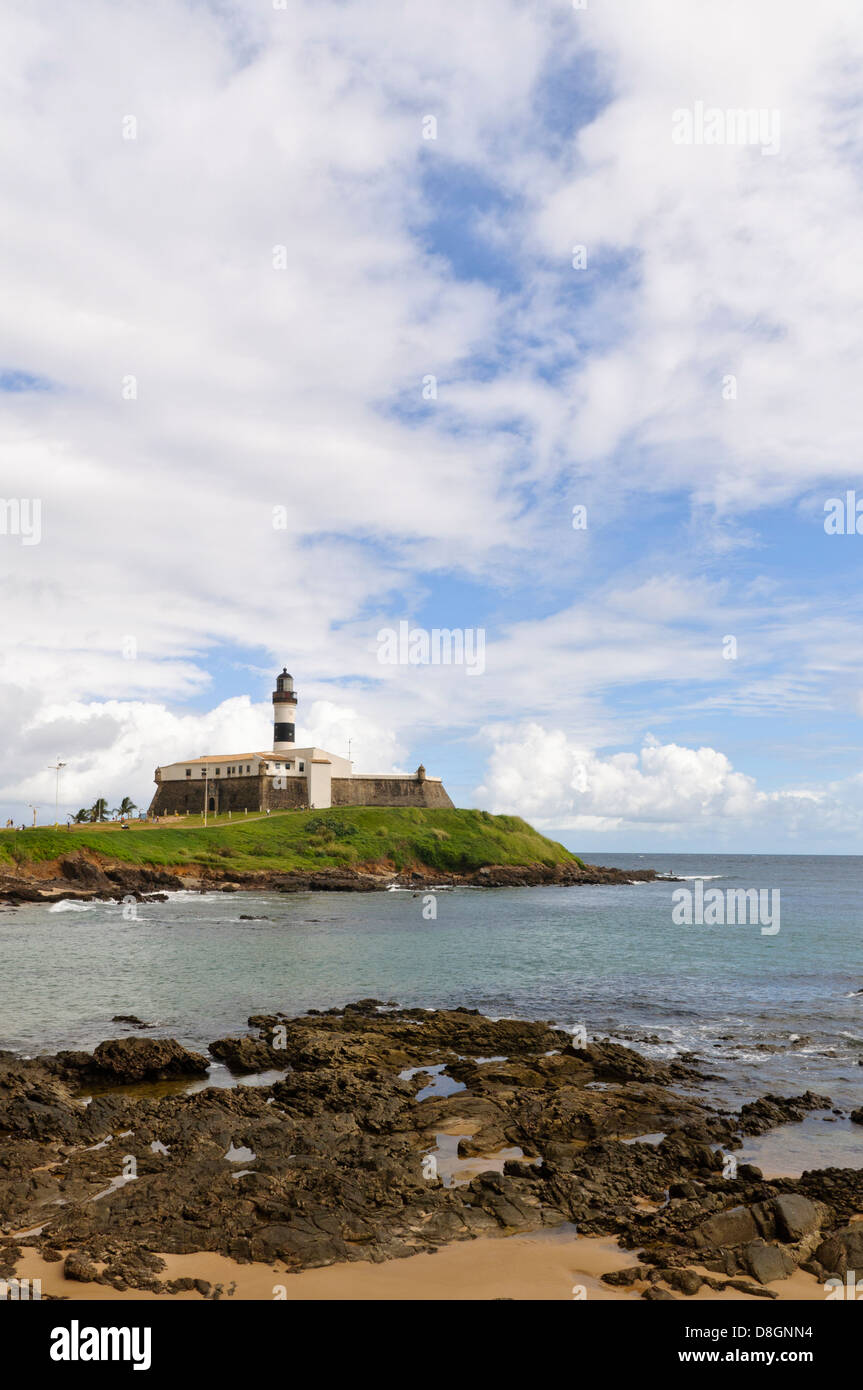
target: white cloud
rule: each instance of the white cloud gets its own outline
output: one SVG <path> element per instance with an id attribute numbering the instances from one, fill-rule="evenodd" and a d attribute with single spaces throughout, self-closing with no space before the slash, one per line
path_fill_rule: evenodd
<path id="1" fill-rule="evenodd" d="M 751 832 L 795 838 L 859 834 L 863 824 L 863 774 L 821 786 L 768 791 L 759 788 L 755 779 L 734 769 L 726 754 L 709 747 L 690 748 L 647 737 L 639 751 L 605 755 L 571 740 L 562 732 L 528 722 L 514 731 L 491 727 L 483 732 L 492 746 L 485 784 L 477 789 L 477 801 L 497 812 L 522 815 L 545 828 L 595 834 L 608 842 L 616 832 L 624 832 L 638 845 L 645 836 L 667 836 L 673 846 L 709 834 L 719 844 L 731 841 L 743 850 Z"/>
<path id="2" fill-rule="evenodd" d="M 145 809 L 154 793 L 153 776 L 156 762 L 167 763 L 207 753 L 234 754 L 268 749 L 272 744 L 272 706 L 241 696 L 223 701 L 208 712 L 178 713 L 159 703 L 138 701 L 55 702 L 44 705 L 30 720 L 20 719 L 6 763 L 0 797 L 11 802 L 40 804 L 43 822 L 54 804 L 55 774 L 49 769 L 57 759 L 57 749 L 66 765 L 62 773 L 61 796 L 63 807 L 89 806 L 100 795 L 112 805 L 128 794 Z M 394 734 L 357 709 L 328 700 L 311 701 L 296 729 L 300 746 L 314 745 L 345 755 L 350 738 L 357 771 L 390 772 L 397 767 L 400 749 Z"/>
<path id="3" fill-rule="evenodd" d="M 860 102 L 855 75 L 863 48 L 863 33 L 845 0 L 829 0 L 816 7 L 779 0 L 682 6 L 671 0 L 621 0 L 583 12 L 583 39 L 600 52 L 614 83 L 614 98 L 573 143 L 568 176 L 548 184 L 534 223 L 539 246 L 559 264 L 573 241 L 586 244 L 594 257 L 610 251 L 635 256 L 635 272 L 619 290 L 617 311 L 626 330 L 615 344 L 572 371 L 572 451 L 597 469 L 626 440 L 632 462 L 620 461 L 619 487 L 691 488 L 695 497 L 732 510 L 764 506 L 820 478 L 858 469 L 861 402 L 856 390 L 852 327 L 863 307 L 863 271 L 846 250 L 861 236 L 863 206 L 858 175 L 860 148 L 848 121 Z M 757 148 L 675 145 L 671 139 L 671 114 L 700 100 L 707 106 L 780 110 L 782 135 L 780 154 L 765 158 Z M 724 375 L 738 377 L 737 401 L 722 399 Z M 638 477 L 639 449 L 649 451 L 650 475 Z"/>
<path id="4" fill-rule="evenodd" d="M 2 395 L 3 494 L 43 498 L 43 542 L 28 548 L 2 537 L 1 711 L 9 747 L 0 795 L 19 801 L 51 794 L 44 763 L 67 757 L 70 801 L 148 786 L 155 761 L 269 736 L 268 705 L 212 695 L 214 658 L 224 647 L 273 669 L 289 658 L 317 741 L 340 749 L 352 735 L 363 768 L 399 766 L 415 730 L 461 733 L 524 712 L 563 732 L 551 806 L 598 823 L 673 816 L 677 801 L 720 819 L 766 805 L 714 749 L 599 757 L 591 749 L 624 746 L 683 712 L 851 709 L 860 700 L 854 605 L 838 602 L 828 619 L 806 590 L 796 611 L 786 588 L 741 593 L 731 566 L 720 584 L 700 572 L 706 550 L 757 542 L 750 525 L 713 526 L 713 509 L 747 510 L 818 487 L 825 477 L 857 472 L 862 423 L 856 345 L 863 301 L 857 89 L 863 34 L 843 0 L 681 5 L 678 0 L 619 0 L 582 11 L 503 0 L 366 6 L 299 0 L 289 8 L 158 0 L 145 7 L 62 0 L 45 12 L 15 0 L 0 15 L 8 96 L 0 152 L 5 204 L 1 364 L 51 379 L 58 391 Z M 437 576 L 457 574 L 502 595 L 483 679 L 436 670 L 382 672 L 375 662 L 373 632 L 420 607 Z M 492 190 L 475 229 L 512 265 L 511 277 L 462 277 L 428 247 L 426 224 L 441 211 L 423 179 L 439 171 Z M 780 108 L 782 152 L 674 146 L 670 112 L 695 101 Z M 687 573 L 687 536 L 658 529 L 629 569 L 604 554 L 612 522 L 670 488 L 691 493 L 700 552 Z M 609 104 L 574 137 L 563 133 L 594 59 Z M 601 289 L 582 307 L 568 256 L 583 241 Z M 571 500 L 589 503 L 591 528 L 568 553 L 559 541 Z M 728 630 L 740 636 L 740 665 L 721 661 L 719 642 Z M 489 792 L 507 799 L 507 769 L 493 760 Z M 419 385 L 428 372 L 439 377 L 439 400 L 423 404 Z M 545 802 L 525 770 L 512 793 Z M 463 608 L 440 621 L 463 627 L 483 621 Z M 738 376 L 738 400 L 721 400 L 724 373 Z M 790 792 L 782 815 L 805 814 L 803 793 Z M 547 582 L 557 611 L 528 600 Z M 437 116 L 438 140 L 422 141 L 424 115 Z M 272 508 L 288 507 L 288 530 L 273 530 Z M 121 380 L 136 376 L 137 400 L 122 400 Z M 126 115 L 137 118 L 137 140 L 122 139 Z M 285 247 L 284 270 L 273 269 L 273 247 Z M 650 687 L 667 696 L 654 718 Z"/>
<path id="5" fill-rule="evenodd" d="M 626 752 L 604 757 L 569 740 L 564 733 L 529 724 L 516 739 L 492 730 L 485 731 L 493 742 L 486 785 L 479 792 L 491 801 L 492 809 L 520 813 L 544 822 L 577 827 L 584 816 L 593 827 L 618 828 L 624 824 L 685 825 L 693 818 L 710 819 L 749 814 L 758 798 L 753 779 L 734 771 L 725 755 L 710 748 L 690 749 L 649 739 L 638 754 Z"/>
<path id="6" fill-rule="evenodd" d="M 98 0 L 86 12 L 62 2 L 43 20 L 22 4 L 8 6 L 0 23 L 14 102 L 0 153 L 9 236 L 1 286 L 6 307 L 1 362 L 57 382 L 59 391 L 4 395 L 1 434 L 5 495 L 39 496 L 45 531 L 40 547 L 3 546 L 9 645 L 20 640 L 29 661 L 76 649 L 93 665 L 91 692 L 123 688 L 122 667 L 108 683 L 106 665 L 127 632 L 155 662 L 170 667 L 223 642 L 282 652 L 316 649 L 315 670 L 333 628 L 394 587 L 411 583 L 417 560 L 482 569 L 489 547 L 513 541 L 516 507 L 499 486 L 510 444 L 490 431 L 463 442 L 451 432 L 446 411 L 422 406 L 421 380 L 430 371 L 443 380 L 494 331 L 498 298 L 492 289 L 455 279 L 445 259 L 428 256 L 413 224 L 426 215 L 419 184 L 429 154 L 420 122 L 431 100 L 448 154 L 467 157 L 506 89 L 513 121 L 528 97 L 547 39 L 514 4 L 464 6 L 458 29 L 475 35 L 453 67 L 452 23 L 416 5 L 386 19 L 334 4 L 292 5 L 290 13 L 186 5 L 177 0 L 122 12 Z M 272 529 L 277 504 L 290 510 L 288 530 Z M 121 138 L 126 114 L 137 118 L 137 139 Z M 136 377 L 137 399 L 122 399 L 121 382 Z M 188 668 L 173 676 L 175 694 L 187 693 Z M 392 408 L 407 401 L 420 416 L 401 420 Z M 362 541 L 391 544 L 393 563 Z M 285 270 L 273 269 L 273 247 L 285 247 Z"/>

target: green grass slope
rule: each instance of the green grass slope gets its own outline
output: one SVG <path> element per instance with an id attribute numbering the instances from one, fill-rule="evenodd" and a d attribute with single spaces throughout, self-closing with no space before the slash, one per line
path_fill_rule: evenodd
<path id="1" fill-rule="evenodd" d="M 512 865 L 580 863 L 577 857 L 558 843 L 544 837 L 519 817 L 496 815 L 478 810 L 350 807 L 319 811 L 275 813 L 269 817 L 223 823 L 206 828 L 178 825 L 134 826 L 130 831 L 94 826 L 69 831 L 39 828 L 0 832 L 0 869 L 25 871 L 28 863 L 55 859 L 85 849 L 124 863 L 175 868 L 198 865 L 230 871 L 282 871 L 392 864 L 398 872 L 420 865 L 443 871 L 469 872 L 491 864 Z"/>

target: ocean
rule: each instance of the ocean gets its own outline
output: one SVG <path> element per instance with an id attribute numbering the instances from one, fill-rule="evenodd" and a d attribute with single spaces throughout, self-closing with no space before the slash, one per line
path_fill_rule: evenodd
<path id="1" fill-rule="evenodd" d="M 324 1008 L 365 997 L 431 1008 L 464 1005 L 494 1016 L 538 1018 L 616 1038 L 657 1059 L 695 1053 L 712 1076 L 705 1089 L 729 1107 L 771 1091 L 789 1095 L 810 1089 L 825 1093 L 843 1110 L 863 1103 L 863 856 L 601 855 L 603 862 L 625 868 L 653 867 L 686 882 L 564 888 L 460 889 L 426 893 L 172 894 L 167 902 L 136 905 L 137 920 L 127 920 L 117 903 L 30 905 L 0 910 L 0 1047 L 29 1054 L 86 1047 L 125 1031 L 110 1021 L 115 1014 L 134 1014 L 153 1025 L 152 1034 L 174 1037 L 197 1050 L 220 1036 L 244 1031 L 249 1013 Z M 672 916 L 672 893 L 703 876 L 706 887 L 780 890 L 781 926 L 773 935 L 756 925 L 677 925 Z M 863 1128 L 823 1115 L 785 1138 L 803 1146 L 803 1158 L 863 1165 Z M 230 1080 L 217 1065 L 212 1080 Z"/>

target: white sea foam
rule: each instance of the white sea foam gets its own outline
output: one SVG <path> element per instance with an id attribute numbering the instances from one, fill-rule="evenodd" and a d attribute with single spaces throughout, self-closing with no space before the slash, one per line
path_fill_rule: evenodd
<path id="1" fill-rule="evenodd" d="M 95 905 L 90 903 L 84 903 L 73 900 L 62 900 L 48 908 L 49 913 L 74 912 L 85 912 L 93 910 Z"/>

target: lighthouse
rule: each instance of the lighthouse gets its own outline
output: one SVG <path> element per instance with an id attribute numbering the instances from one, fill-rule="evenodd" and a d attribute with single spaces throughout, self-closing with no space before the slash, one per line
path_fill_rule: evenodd
<path id="1" fill-rule="evenodd" d="M 278 675 L 275 690 L 272 695 L 274 728 L 273 733 L 273 751 L 278 753 L 291 750 L 295 743 L 295 726 L 294 721 L 297 698 L 293 688 L 293 679 L 284 667 L 282 673 Z"/>
<path id="2" fill-rule="evenodd" d="M 206 753 L 156 767 L 156 791 L 149 809 L 150 816 L 211 814 L 284 813 L 342 807 L 423 807 L 453 809 L 453 805 L 439 778 L 429 777 L 421 764 L 415 774 L 355 774 L 350 756 L 329 752 L 316 746 L 297 746 L 294 720 L 298 700 L 292 677 L 284 667 L 276 678 L 273 694 L 273 750 L 245 746 L 245 751 Z"/>

